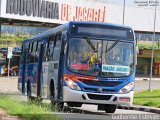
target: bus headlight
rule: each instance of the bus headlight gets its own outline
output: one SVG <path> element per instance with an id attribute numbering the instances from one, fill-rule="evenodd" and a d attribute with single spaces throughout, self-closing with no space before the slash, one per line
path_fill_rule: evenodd
<path id="1" fill-rule="evenodd" d="M 72 80 L 68 78 L 66 78 L 64 79 L 68 87 L 74 90 L 81 90 L 81 88 Z"/>
<path id="2" fill-rule="evenodd" d="M 126 85 L 126 86 L 121 89 L 120 89 L 118 93 L 122 94 L 130 92 L 130 91 L 134 86 L 134 82 L 132 82 Z"/>

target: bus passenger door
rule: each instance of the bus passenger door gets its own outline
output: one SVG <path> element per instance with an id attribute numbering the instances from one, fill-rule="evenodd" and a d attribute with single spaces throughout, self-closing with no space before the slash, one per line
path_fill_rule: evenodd
<path id="1" fill-rule="evenodd" d="M 50 36 L 49 37 L 44 46 L 44 56 L 42 66 L 42 87 L 43 87 L 41 92 L 42 94 L 42 96 L 46 97 L 44 98 L 49 98 L 50 96 L 50 83 L 52 79 L 54 83 L 55 98 L 57 101 L 58 91 L 58 76 L 59 60 L 61 44 L 61 34 L 57 34 L 57 35 L 54 34 Z M 46 87 L 47 85 L 47 89 L 46 91 Z"/>
<path id="2" fill-rule="evenodd" d="M 59 33 L 57 34 L 51 35 L 46 42 L 45 46 L 44 47 L 44 57 L 42 65 L 42 73 L 43 71 L 42 80 L 42 87 L 43 87 L 43 85 L 48 87 L 47 92 L 46 92 L 45 88 L 42 88 L 42 91 L 41 90 L 42 96 L 46 97 L 44 98 L 49 98 L 50 96 L 50 83 L 52 79 L 54 83 L 54 91 L 55 95 L 54 95 L 56 102 L 59 98 L 59 94 L 60 90 L 59 89 L 60 85 L 59 76 L 60 75 L 59 70 L 59 64 L 60 66 L 59 61 L 60 57 L 61 43 L 61 33 Z"/>
<path id="3" fill-rule="evenodd" d="M 60 63 L 58 62 L 60 62 L 60 58 L 61 44 L 61 33 L 60 33 L 56 35 L 55 38 L 54 49 L 53 58 L 54 70 L 53 75 L 54 79 L 55 91 L 55 99 L 57 102 L 60 98 L 60 94 L 61 90 L 60 92 L 61 85 L 61 82 L 59 76 L 61 74 L 59 70 L 61 67 Z"/>

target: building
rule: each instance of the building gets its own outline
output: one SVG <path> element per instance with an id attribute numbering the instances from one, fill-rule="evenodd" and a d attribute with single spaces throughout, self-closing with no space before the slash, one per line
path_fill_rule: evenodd
<path id="1" fill-rule="evenodd" d="M 152 41 L 154 28 L 154 20 L 155 22 L 155 29 L 156 35 L 155 39 L 159 44 L 160 38 L 160 5 L 159 0 L 0 0 L 0 13 L 1 21 L 0 19 L 1 25 L 1 33 L 9 33 L 14 34 L 20 32 L 26 34 L 37 34 L 48 29 L 67 22 L 68 21 L 91 21 L 108 22 L 130 26 L 135 30 L 137 41 Z M 138 66 L 145 61 L 148 66 L 151 60 L 151 56 L 146 58 L 140 55 L 138 59 Z M 145 70 L 140 71 L 139 73 L 148 74 L 151 67 L 146 67 Z M 156 17 L 156 22 L 155 20 Z"/>

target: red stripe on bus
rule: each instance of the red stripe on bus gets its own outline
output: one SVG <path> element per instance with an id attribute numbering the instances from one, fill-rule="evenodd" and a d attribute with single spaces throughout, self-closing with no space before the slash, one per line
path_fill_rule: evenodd
<path id="1" fill-rule="evenodd" d="M 63 78 L 67 77 L 68 78 L 72 80 L 84 79 L 85 80 L 93 80 L 95 78 L 92 76 L 78 76 L 71 74 L 64 74 L 64 77 Z"/>

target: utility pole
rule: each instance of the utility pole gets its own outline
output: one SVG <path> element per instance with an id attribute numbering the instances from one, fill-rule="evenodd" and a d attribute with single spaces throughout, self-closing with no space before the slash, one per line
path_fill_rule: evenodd
<path id="1" fill-rule="evenodd" d="M 2 19 L 1 21 L 2 18 L 0 16 L 0 39 L 1 37 L 1 29 Z"/>
<path id="2" fill-rule="evenodd" d="M 154 48 L 155 34 L 155 30 L 156 24 L 155 26 L 156 22 L 156 10 L 157 4 L 157 0 L 156 1 L 155 5 L 154 18 L 154 26 L 152 38 L 152 51 L 151 62 L 150 71 L 150 75 L 149 86 L 148 90 L 151 91 L 151 84 L 153 71 L 153 66 L 154 52 Z"/>
<path id="3" fill-rule="evenodd" d="M 124 0 L 123 7 L 123 20 L 122 25 L 124 25 L 125 13 L 125 0 Z"/>
<path id="4" fill-rule="evenodd" d="M 159 40 L 157 44 L 158 44 L 158 51 L 159 49 Z"/>

